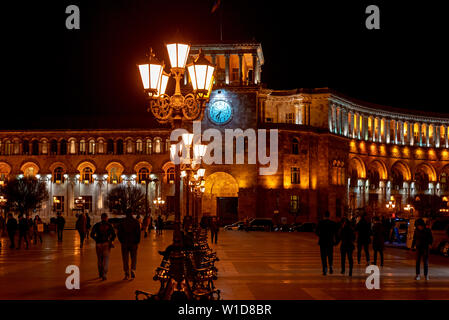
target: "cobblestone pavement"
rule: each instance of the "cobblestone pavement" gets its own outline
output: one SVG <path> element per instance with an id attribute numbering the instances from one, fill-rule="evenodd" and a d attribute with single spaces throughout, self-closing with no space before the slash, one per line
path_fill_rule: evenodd
<path id="1" fill-rule="evenodd" d="M 340 274 L 340 258 L 338 249 L 334 249 L 334 275 L 322 276 L 316 235 L 308 233 L 279 233 L 228 231 L 219 231 L 219 244 L 210 246 L 218 252 L 220 261 L 216 264 L 219 270 L 219 278 L 215 283 L 222 292 L 223 299 L 431 299 L 449 299 L 449 259 L 442 256 L 430 255 L 430 280 L 414 281 L 414 253 L 404 249 L 386 248 L 385 255 L 385 265 L 381 270 L 381 279 L 380 290 L 367 290 L 365 284 L 366 277 L 365 264 L 355 265 L 354 274 L 352 278 Z M 0 299 L 134 299 L 134 291 L 138 289 L 156 293 L 159 286 L 152 278 L 156 267 L 160 264 L 161 258 L 157 251 L 165 248 L 170 242 L 172 235 L 171 231 L 164 231 L 163 236 L 157 236 L 153 233 L 147 238 L 143 238 L 138 253 L 137 278 L 132 281 L 123 281 L 120 245 L 116 240 L 111 256 L 108 278 L 104 283 L 97 278 L 96 256 L 94 243 L 92 239 L 80 250 L 78 234 L 73 230 L 65 230 L 63 244 L 58 244 L 55 233 L 45 235 L 43 244 L 31 244 L 30 249 L 10 250 L 8 238 L 2 238 L 2 247 L 0 251 Z M 81 281 L 81 290 L 68 290 L 65 286 L 66 275 L 65 270 L 68 265 L 76 265 L 80 267 Z"/>

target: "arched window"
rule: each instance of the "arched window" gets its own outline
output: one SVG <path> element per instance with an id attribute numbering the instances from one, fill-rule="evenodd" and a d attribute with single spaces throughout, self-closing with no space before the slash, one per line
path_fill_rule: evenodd
<path id="1" fill-rule="evenodd" d="M 81 177 L 82 182 L 87 183 L 92 183 L 93 181 L 93 172 L 91 168 L 89 167 L 85 167 L 82 172 L 82 176 Z"/>
<path id="2" fill-rule="evenodd" d="M 83 138 L 81 141 L 80 139 L 79 146 L 79 154 L 86 154 L 86 142 Z"/>
<path id="3" fill-rule="evenodd" d="M 70 154 L 76 154 L 76 140 L 73 138 L 68 140 L 70 141 L 70 146 L 69 150 Z"/>
<path id="4" fill-rule="evenodd" d="M 136 153 L 138 154 L 142 154 L 143 150 L 143 144 L 141 139 L 137 139 L 136 142 Z"/>
<path id="5" fill-rule="evenodd" d="M 133 142 L 130 138 L 128 141 L 127 139 L 126 149 L 126 153 L 131 154 L 133 153 Z"/>
<path id="6" fill-rule="evenodd" d="M 38 140 L 33 140 L 32 143 L 32 155 L 39 155 L 39 144 Z"/>
<path id="7" fill-rule="evenodd" d="M 43 140 L 41 143 L 41 154 L 48 154 L 48 142 L 47 140 Z"/>
<path id="8" fill-rule="evenodd" d="M 107 142 L 107 154 L 114 154 L 114 141 L 112 139 L 108 139 Z"/>
<path id="9" fill-rule="evenodd" d="M 64 169 L 62 167 L 58 167 L 54 169 L 53 174 L 53 182 L 59 184 L 64 182 Z"/>
<path id="10" fill-rule="evenodd" d="M 124 152 L 124 144 L 122 139 L 118 139 L 116 143 L 117 143 L 117 153 L 118 155 L 122 155 Z"/>
<path id="11" fill-rule="evenodd" d="M 120 178 L 119 174 L 118 169 L 117 167 L 111 167 L 109 177 L 110 183 L 116 184 L 120 182 Z"/>
<path id="12" fill-rule="evenodd" d="M 11 155 L 13 150 L 12 151 L 13 147 L 12 144 L 8 139 L 5 143 L 5 155 Z"/>
<path id="13" fill-rule="evenodd" d="M 99 154 L 103 154 L 104 152 L 104 140 L 100 139 L 98 141 L 98 152 Z"/>
<path id="14" fill-rule="evenodd" d="M 30 150 L 29 149 L 29 141 L 27 140 L 23 140 L 22 145 L 22 154 L 27 155 L 28 155 Z"/>
<path id="15" fill-rule="evenodd" d="M 141 183 L 145 183 L 149 180 L 150 174 L 149 170 L 146 168 L 141 168 L 138 173 L 138 182 Z"/>
<path id="16" fill-rule="evenodd" d="M 167 171 L 166 173 L 167 179 L 166 179 L 168 183 L 174 183 L 175 181 L 175 171 L 173 167 L 170 167 Z"/>
<path id="17" fill-rule="evenodd" d="M 165 152 L 168 152 L 170 149 L 170 139 L 167 138 L 165 142 Z"/>
<path id="18" fill-rule="evenodd" d="M 66 155 L 67 153 L 67 141 L 64 139 L 63 138 L 60 142 L 60 154 L 62 155 Z"/>
<path id="19" fill-rule="evenodd" d="M 147 139 L 146 142 L 146 154 L 152 154 L 152 143 L 151 139 Z"/>
<path id="20" fill-rule="evenodd" d="M 297 138 L 293 138 L 292 141 L 292 154 L 297 155 L 299 154 L 299 142 Z"/>
<path id="21" fill-rule="evenodd" d="M 90 141 L 89 139 L 88 152 L 88 153 L 93 155 L 94 153 L 95 155 L 95 140 L 91 139 Z"/>
<path id="22" fill-rule="evenodd" d="M 154 152 L 156 153 L 160 153 L 162 152 L 161 147 L 162 149 L 161 144 L 161 140 L 160 138 L 156 138 L 154 144 Z"/>
<path id="23" fill-rule="evenodd" d="M 52 139 L 50 143 L 50 154 L 52 155 L 56 155 L 57 153 L 57 141 L 54 139 Z"/>

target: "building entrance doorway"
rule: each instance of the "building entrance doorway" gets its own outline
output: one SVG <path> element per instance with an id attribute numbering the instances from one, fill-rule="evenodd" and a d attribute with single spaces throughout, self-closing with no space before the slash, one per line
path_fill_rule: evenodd
<path id="1" fill-rule="evenodd" d="M 227 225 L 238 221 L 238 197 L 217 197 L 217 210 L 216 214 L 219 219 L 220 225 Z"/>

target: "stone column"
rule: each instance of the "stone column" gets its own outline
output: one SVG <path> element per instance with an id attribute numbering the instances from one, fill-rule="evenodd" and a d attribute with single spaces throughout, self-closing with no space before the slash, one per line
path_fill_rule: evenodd
<path id="1" fill-rule="evenodd" d="M 354 136 L 356 139 L 360 139 L 360 127 L 359 129 L 360 125 L 359 124 L 360 120 L 359 116 L 356 112 L 354 115 L 354 129 L 355 131 Z"/>
<path id="2" fill-rule="evenodd" d="M 413 146 L 414 144 L 414 126 L 412 122 L 410 123 L 409 124 L 409 145 Z"/>
<path id="3" fill-rule="evenodd" d="M 345 109 L 344 108 L 342 113 L 343 121 L 343 133 L 346 137 L 349 136 L 349 132 L 348 117 L 348 111 Z"/>
<path id="4" fill-rule="evenodd" d="M 422 124 L 420 123 L 418 123 L 418 141 L 417 141 L 419 146 L 422 146 Z"/>
<path id="5" fill-rule="evenodd" d="M 437 148 L 441 147 L 440 146 L 440 125 L 434 126 L 435 129 L 434 130 L 434 146 Z"/>
<path id="6" fill-rule="evenodd" d="M 257 57 L 256 53 L 254 53 L 252 54 L 253 70 L 253 79 L 251 79 L 254 85 L 255 83 L 256 85 L 256 80 L 257 66 L 258 62 L 257 64 Z"/>
<path id="7" fill-rule="evenodd" d="M 426 146 L 429 147 L 430 147 L 430 125 L 428 124 L 426 124 Z"/>
<path id="8" fill-rule="evenodd" d="M 368 124 L 368 120 L 369 120 L 368 116 L 363 116 L 363 124 L 364 136 L 364 140 L 369 140 Z"/>
<path id="9" fill-rule="evenodd" d="M 448 148 L 449 148 L 449 138 L 448 140 L 449 131 L 447 126 L 444 126 L 445 134 L 445 147 Z"/>
<path id="10" fill-rule="evenodd" d="M 238 54 L 239 62 L 239 72 L 238 74 L 239 78 L 239 82 L 241 86 L 243 83 L 243 75 L 242 64 L 243 54 L 241 53 Z"/>
<path id="11" fill-rule="evenodd" d="M 403 146 L 405 144 L 404 135 L 404 122 L 402 121 L 399 122 L 400 133 L 400 137 L 401 141 L 400 141 Z"/>
<path id="12" fill-rule="evenodd" d="M 390 131 L 390 119 L 386 119 L 385 122 L 385 141 L 386 143 L 390 143 L 391 142 Z"/>
<path id="13" fill-rule="evenodd" d="M 397 136 L 397 121 L 395 120 L 393 120 L 394 126 L 393 124 L 394 133 L 394 137 L 393 141 L 395 145 L 396 144 L 398 143 Z"/>
<path id="14" fill-rule="evenodd" d="M 336 106 L 334 104 L 331 106 L 332 112 L 332 123 L 333 131 L 332 131 L 333 133 L 337 133 L 337 118 L 336 120 L 337 113 Z"/>
<path id="15" fill-rule="evenodd" d="M 349 111 L 348 114 L 348 136 L 351 138 L 355 137 L 354 136 L 354 117 L 353 113 Z"/>
<path id="16" fill-rule="evenodd" d="M 229 54 L 225 54 L 225 83 L 229 85 L 230 83 L 230 56 Z"/>
<path id="17" fill-rule="evenodd" d="M 328 108 L 328 121 L 329 131 L 332 132 L 333 132 L 332 117 L 332 106 L 331 104 Z M 298 112 L 299 114 L 299 111 Z"/>

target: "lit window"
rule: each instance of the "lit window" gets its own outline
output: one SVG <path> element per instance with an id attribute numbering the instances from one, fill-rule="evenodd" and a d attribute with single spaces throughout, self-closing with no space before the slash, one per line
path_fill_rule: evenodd
<path id="1" fill-rule="evenodd" d="M 100 139 L 99 141 L 98 139 L 98 153 L 103 154 L 104 152 L 104 140 Z"/>
<path id="2" fill-rule="evenodd" d="M 79 148 L 79 154 L 86 154 L 86 143 L 84 139 L 82 139 L 81 141 L 80 139 Z"/>
<path id="3" fill-rule="evenodd" d="M 291 167 L 291 184 L 300 184 L 300 169 L 297 167 Z"/>
<path id="4" fill-rule="evenodd" d="M 161 147 L 161 140 L 160 138 L 156 138 L 155 140 L 154 147 L 154 152 L 156 153 L 160 153 L 162 152 Z"/>
<path id="5" fill-rule="evenodd" d="M 166 173 L 167 181 L 169 183 L 174 183 L 175 181 L 175 171 L 173 167 L 172 167 L 168 169 Z"/>
<path id="6" fill-rule="evenodd" d="M 70 154 L 75 154 L 76 152 L 76 143 L 75 139 L 71 139 L 70 142 Z"/>
<path id="7" fill-rule="evenodd" d="M 89 140 L 88 153 L 91 154 L 95 154 L 95 149 L 96 143 L 95 145 L 95 140 L 91 139 L 93 140 Z"/>
<path id="8" fill-rule="evenodd" d="M 146 144 L 146 154 L 152 154 L 152 143 L 151 139 L 147 139 Z"/>
<path id="9" fill-rule="evenodd" d="M 62 212 L 64 211 L 64 196 L 54 196 L 53 199 L 53 211 Z"/>
<path id="10" fill-rule="evenodd" d="M 84 183 L 92 183 L 93 181 L 93 172 L 91 168 L 87 167 L 83 169 L 81 177 L 81 181 Z"/>
<path id="11" fill-rule="evenodd" d="M 132 154 L 133 152 L 133 142 L 130 138 L 127 142 L 126 148 L 126 152 L 129 154 Z"/>
<path id="12" fill-rule="evenodd" d="M 288 123 L 293 124 L 294 122 L 294 113 L 286 113 L 285 118 L 286 118 L 285 122 Z"/>
<path id="13" fill-rule="evenodd" d="M 64 182 L 64 171 L 62 167 L 58 167 L 54 169 L 53 174 L 53 182 L 59 184 Z"/>
<path id="14" fill-rule="evenodd" d="M 5 147 L 5 155 L 11 155 L 12 153 L 12 143 L 8 140 L 7 142 L 6 140 Z"/>
<path id="15" fill-rule="evenodd" d="M 41 153 L 43 154 L 47 154 L 48 152 L 48 144 L 47 140 L 43 140 L 45 141 L 42 141 L 41 148 Z"/>
<path id="16" fill-rule="evenodd" d="M 120 182 L 120 176 L 117 167 L 112 167 L 110 170 L 109 175 L 109 179 L 110 183 L 116 184 Z"/>
<path id="17" fill-rule="evenodd" d="M 291 195 L 290 198 L 290 213 L 298 213 L 299 209 L 299 196 L 295 195 Z"/>
<path id="18" fill-rule="evenodd" d="M 141 154 L 143 151 L 143 144 L 141 139 L 138 139 L 136 142 L 136 153 Z"/>
<path id="19" fill-rule="evenodd" d="M 138 173 L 138 179 L 139 183 L 145 183 L 149 180 L 150 174 L 149 170 L 146 168 L 141 168 Z"/>

